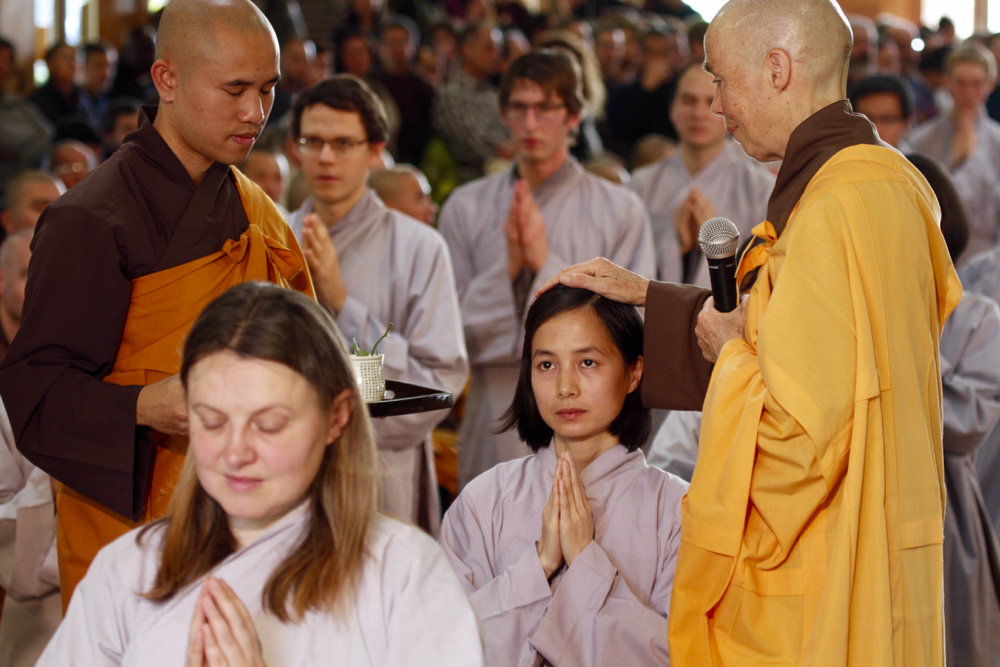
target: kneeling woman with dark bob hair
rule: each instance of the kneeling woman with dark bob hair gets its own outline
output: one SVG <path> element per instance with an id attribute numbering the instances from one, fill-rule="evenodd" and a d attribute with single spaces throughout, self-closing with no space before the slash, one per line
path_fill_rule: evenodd
<path id="1" fill-rule="evenodd" d="M 194 325 L 184 349 L 181 375 L 187 394 L 191 438 L 187 459 L 167 518 L 127 534 L 101 550 L 74 594 L 66 616 L 38 665 L 228 666 L 361 665 L 483 665 L 483 652 L 475 615 L 439 548 L 419 530 L 377 514 L 376 452 L 369 417 L 356 398 L 354 377 L 333 319 L 318 304 L 295 292 L 259 283 L 245 283 L 229 290 L 206 308 Z"/>
<path id="2" fill-rule="evenodd" d="M 488 665 L 546 665 L 579 667 L 617 665 L 669 665 L 667 619 L 680 532 L 681 500 L 688 485 L 677 477 L 647 466 L 640 448 L 650 433 L 650 414 L 641 404 L 643 324 L 636 310 L 585 290 L 558 286 L 542 294 L 528 311 L 517 391 L 503 427 L 514 428 L 536 454 L 499 465 L 470 482 L 446 514 L 439 540 L 484 626 Z"/>

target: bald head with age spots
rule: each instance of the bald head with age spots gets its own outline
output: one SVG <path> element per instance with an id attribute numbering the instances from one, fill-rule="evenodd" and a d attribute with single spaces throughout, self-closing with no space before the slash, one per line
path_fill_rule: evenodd
<path id="1" fill-rule="evenodd" d="M 706 69 L 713 75 L 716 88 L 712 111 L 725 118 L 726 126 L 748 154 L 762 162 L 783 159 L 791 132 L 807 118 L 826 106 L 845 98 L 849 58 L 853 43 L 852 29 L 839 6 L 830 0 L 730 0 L 712 21 L 706 35 Z"/>
<path id="2" fill-rule="evenodd" d="M 273 103 L 273 89 L 279 77 L 279 49 L 273 29 L 259 9 L 249 0 L 172 0 L 163 11 L 156 42 L 156 59 L 150 71 L 160 97 L 160 103 L 154 126 L 197 184 L 214 162 L 233 165 L 243 162 L 263 128 Z"/>

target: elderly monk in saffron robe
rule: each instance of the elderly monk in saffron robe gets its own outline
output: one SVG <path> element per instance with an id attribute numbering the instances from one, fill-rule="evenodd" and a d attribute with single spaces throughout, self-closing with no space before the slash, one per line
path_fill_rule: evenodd
<path id="1" fill-rule="evenodd" d="M 202 308 L 231 285 L 248 280 L 268 280 L 312 294 L 311 281 L 297 242 L 268 196 L 231 166 L 243 162 L 263 127 L 272 102 L 279 69 L 276 37 L 264 15 L 248 0 L 173 0 L 163 12 L 151 74 L 160 96 L 160 107 L 145 109 L 141 125 L 108 160 L 47 209 L 37 225 L 20 332 L 0 366 L 0 393 L 8 410 L 17 446 L 26 458 L 63 484 L 57 500 L 60 573 L 65 604 L 99 548 L 137 525 L 163 515 L 186 451 L 187 414 L 178 373 L 182 341 Z"/>
<path id="2" fill-rule="evenodd" d="M 705 411 L 698 456 L 682 516 L 682 534 L 670 613 L 669 643 L 673 665 L 923 666 L 943 664 L 942 544 L 945 495 L 942 458 L 942 397 L 938 343 L 944 321 L 960 299 L 961 289 L 939 228 L 940 207 L 926 180 L 902 155 L 881 143 L 870 122 L 853 113 L 844 96 L 852 33 L 841 10 L 829 0 L 732 0 L 716 16 L 706 35 L 706 65 L 717 85 L 713 108 L 751 157 L 764 161 L 783 160 L 765 220 L 754 229 L 755 245 L 743 255 L 736 278 L 749 294 L 734 313 L 718 313 L 703 289 L 645 281 L 601 259 L 565 270 L 557 280 L 646 307 L 644 400 L 653 407 Z M 715 366 L 700 361 L 699 348 Z"/>

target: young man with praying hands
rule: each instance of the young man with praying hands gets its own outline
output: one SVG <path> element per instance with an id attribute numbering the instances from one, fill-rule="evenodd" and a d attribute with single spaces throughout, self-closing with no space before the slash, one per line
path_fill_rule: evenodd
<path id="1" fill-rule="evenodd" d="M 363 81 L 350 75 L 340 75 L 319 83 L 299 95 L 291 112 L 291 132 L 298 148 L 302 170 L 313 194 L 290 218 L 290 225 L 300 240 L 315 282 L 319 301 L 331 310 L 348 344 L 355 338 L 359 347 L 369 352 L 391 323 L 392 329 L 379 344 L 385 377 L 460 394 L 468 377 L 468 359 L 463 338 L 454 275 L 445 242 L 435 229 L 386 206 L 366 183 L 370 169 L 379 163 L 388 133 L 388 122 L 379 98 Z M 437 534 L 440 516 L 431 431 L 447 414 L 444 410 L 377 419 L 374 424 L 381 468 L 383 501 L 388 512 Z"/>
<path id="2" fill-rule="evenodd" d="M 765 222 L 753 230 L 759 240 L 742 258 L 736 280 L 750 293 L 733 313 L 718 313 L 705 289 L 647 281 L 601 258 L 566 270 L 552 281 L 590 289 L 646 309 L 644 400 L 649 407 L 693 410 L 705 406 L 697 463 L 685 504 L 670 615 L 670 653 L 674 667 L 763 664 L 830 666 L 943 665 L 942 545 L 945 502 L 942 459 L 942 394 L 938 342 L 946 318 L 961 298 L 961 288 L 939 228 L 940 207 L 926 180 L 902 155 L 880 143 L 869 120 L 851 113 L 845 89 L 852 35 L 845 16 L 832 0 L 731 0 L 712 21 L 706 36 L 706 67 L 717 85 L 713 108 L 751 157 L 762 161 L 783 160 Z"/>
<path id="3" fill-rule="evenodd" d="M 588 173 L 569 154 L 571 140 L 579 127 L 583 105 L 581 86 L 572 63 L 564 53 L 544 50 L 527 54 L 514 61 L 501 80 L 500 103 L 502 114 L 517 147 L 517 160 L 510 170 L 474 181 L 454 191 L 439 216 L 439 228 L 446 239 L 455 268 L 467 344 L 472 364 L 472 379 L 459 436 L 460 486 L 499 463 L 528 455 L 531 451 L 514 432 L 494 433 L 517 383 L 522 322 L 537 288 L 567 264 L 599 253 L 643 276 L 655 275 L 652 237 L 646 212 L 638 198 L 628 190 Z"/>
<path id="4" fill-rule="evenodd" d="M 187 411 L 179 378 L 181 343 L 200 310 L 229 286 L 247 280 L 268 280 L 312 294 L 310 277 L 294 237 L 266 194 L 230 166 L 243 162 L 265 124 L 279 72 L 276 36 L 261 12 L 248 0 L 173 0 L 163 11 L 151 74 L 160 98 L 160 107 L 144 109 L 140 128 L 80 186 L 48 207 L 37 225 L 20 332 L 0 366 L 0 389 L 18 447 L 28 459 L 63 484 L 58 499 L 60 576 L 65 604 L 99 548 L 138 524 L 163 516 L 187 449 Z"/>

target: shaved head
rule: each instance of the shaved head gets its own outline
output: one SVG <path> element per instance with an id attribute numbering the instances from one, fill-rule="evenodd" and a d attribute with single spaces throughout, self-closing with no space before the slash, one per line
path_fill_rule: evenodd
<path id="1" fill-rule="evenodd" d="M 849 60 L 853 42 L 853 32 L 843 12 L 833 0 L 730 0 L 711 23 L 706 34 L 706 69 L 713 75 L 716 88 L 712 111 L 726 119 L 726 126 L 749 155 L 761 161 L 782 160 L 791 132 L 807 118 L 823 108 L 845 98 Z"/>
<path id="2" fill-rule="evenodd" d="M 261 11 L 249 0 L 171 0 L 164 9 L 157 33 L 155 47 L 155 59 L 173 61 L 183 69 L 212 59 L 226 45 L 223 36 L 227 34 L 257 34 L 268 35 L 273 40 L 277 54 L 277 39 L 271 26 Z"/>
<path id="3" fill-rule="evenodd" d="M 846 85 L 846 71 L 853 44 L 853 31 L 844 13 L 836 3 L 830 0 L 731 0 L 722 9 L 711 23 L 709 30 L 716 37 L 722 36 L 731 48 L 735 47 L 750 64 L 759 63 L 769 51 L 776 48 L 787 52 L 791 58 L 817 86 Z"/>

